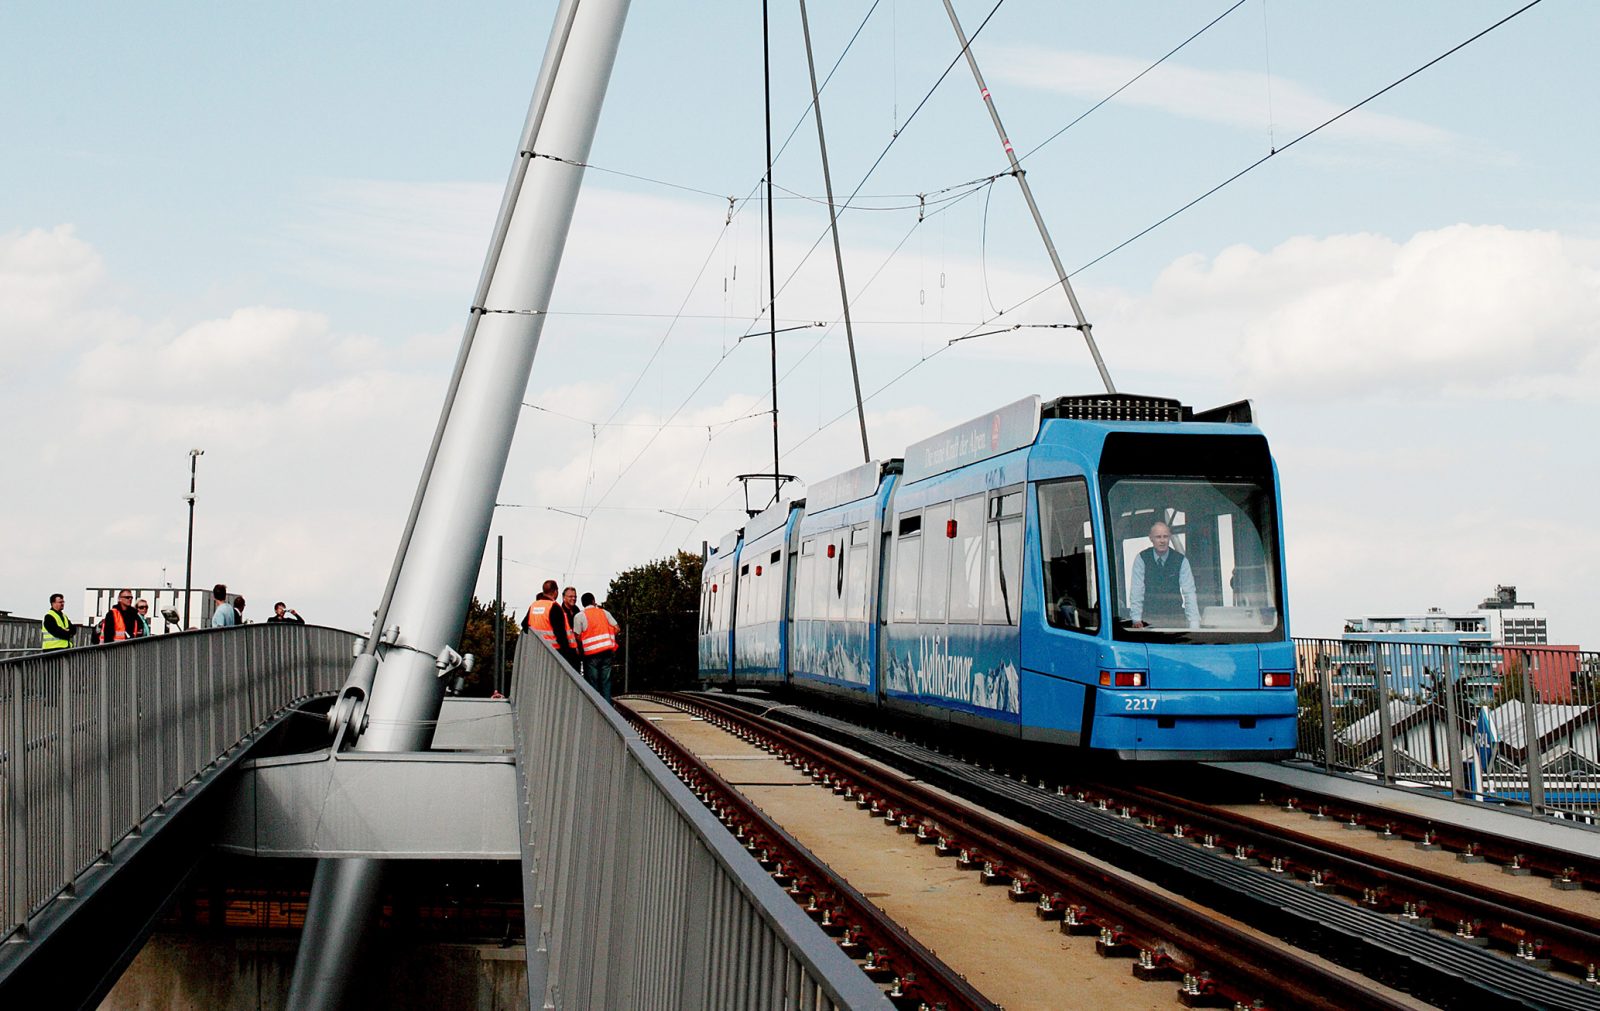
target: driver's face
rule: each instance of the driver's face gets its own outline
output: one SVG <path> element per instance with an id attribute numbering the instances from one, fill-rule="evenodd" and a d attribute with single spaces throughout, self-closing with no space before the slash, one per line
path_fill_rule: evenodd
<path id="1" fill-rule="evenodd" d="M 1157 526 L 1151 529 L 1150 540 L 1158 553 L 1164 553 L 1169 549 L 1172 535 L 1169 528 L 1162 526 Z"/>

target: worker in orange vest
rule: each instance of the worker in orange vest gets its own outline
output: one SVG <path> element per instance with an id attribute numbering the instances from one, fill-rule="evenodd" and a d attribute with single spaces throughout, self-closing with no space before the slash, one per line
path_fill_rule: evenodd
<path id="1" fill-rule="evenodd" d="M 612 674 L 614 657 L 619 647 L 618 640 L 619 626 L 610 612 L 597 605 L 593 593 L 583 593 L 582 598 L 583 609 L 574 617 L 573 626 L 582 644 L 584 677 L 609 703 L 612 698 Z"/>
<path id="2" fill-rule="evenodd" d="M 547 580 L 543 585 L 541 592 L 530 606 L 523 624 L 523 630 L 535 633 L 562 656 L 576 673 L 581 663 L 580 656 L 570 637 L 571 633 L 566 616 L 558 600 L 559 584 L 553 580 Z"/>
<path id="3" fill-rule="evenodd" d="M 133 595 L 130 589 L 122 589 L 118 596 L 118 602 L 108 611 L 101 625 L 101 642 L 106 643 L 120 642 L 145 635 L 144 626 L 133 606 Z"/>

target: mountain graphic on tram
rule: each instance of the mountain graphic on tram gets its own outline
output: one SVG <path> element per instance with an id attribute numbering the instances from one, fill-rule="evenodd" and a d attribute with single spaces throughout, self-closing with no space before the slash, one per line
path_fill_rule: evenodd
<path id="1" fill-rule="evenodd" d="M 1175 400 L 1122 394 L 1020 400 L 914 444 L 902 458 L 865 464 L 808 487 L 806 498 L 778 502 L 706 551 L 699 630 L 699 677 L 705 684 L 814 693 L 1026 740 L 1085 748 L 1127 759 L 1260 759 L 1287 756 L 1295 744 L 1294 650 L 1288 633 L 1277 470 L 1247 401 L 1197 413 Z"/>

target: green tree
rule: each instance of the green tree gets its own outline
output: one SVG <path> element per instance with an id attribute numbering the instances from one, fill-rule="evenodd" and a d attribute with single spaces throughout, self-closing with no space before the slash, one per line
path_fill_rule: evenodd
<path id="1" fill-rule="evenodd" d="M 496 688 L 493 674 L 494 638 L 494 602 L 483 602 L 474 596 L 468 609 L 459 648 L 460 652 L 474 655 L 478 662 L 475 671 L 465 676 L 464 695 L 486 697 Z M 501 619 L 504 628 L 505 652 L 502 675 L 498 683 L 505 685 L 510 684 L 510 675 L 519 631 L 518 622 L 511 612 L 502 610 Z"/>
<path id="2" fill-rule="evenodd" d="M 686 686 L 694 680 L 697 672 L 697 620 L 701 589 L 702 558 L 697 554 L 681 551 L 620 573 L 610 583 L 606 605 L 623 629 L 623 656 L 618 659 L 627 663 L 629 690 Z M 619 668 L 612 677 L 620 690 L 623 671 Z"/>

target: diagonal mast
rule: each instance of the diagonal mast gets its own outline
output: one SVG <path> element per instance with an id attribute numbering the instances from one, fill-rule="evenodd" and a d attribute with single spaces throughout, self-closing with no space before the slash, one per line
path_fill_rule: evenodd
<path id="1" fill-rule="evenodd" d="M 561 0 L 441 416 L 372 631 L 330 716 L 336 751 L 347 746 L 369 753 L 428 750 L 443 697 L 442 679 L 460 659 L 454 648 L 484 552 L 499 489 L 593 137 L 630 0 Z M 345 1003 L 356 951 L 377 900 L 383 862 L 375 859 L 325 859 L 319 863 L 288 999 L 290 1009 L 334 1009 Z M 530 959 L 530 992 L 542 992 L 541 965 Z"/>

